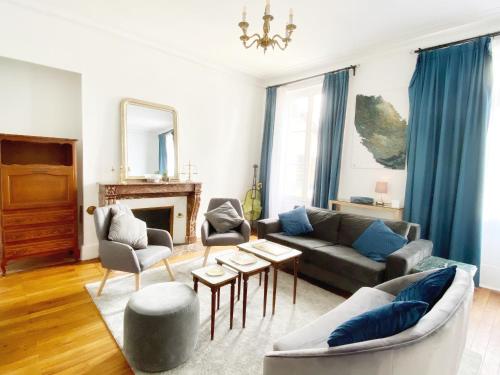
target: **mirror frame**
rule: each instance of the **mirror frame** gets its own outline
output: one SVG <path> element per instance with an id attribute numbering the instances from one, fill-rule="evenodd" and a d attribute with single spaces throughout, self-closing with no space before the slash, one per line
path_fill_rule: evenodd
<path id="1" fill-rule="evenodd" d="M 133 176 L 129 175 L 127 144 L 127 110 L 129 105 L 135 105 L 163 111 L 169 111 L 173 113 L 173 137 L 175 148 L 175 168 L 174 175 L 170 178 L 179 179 L 178 139 L 177 112 L 173 107 L 166 105 L 130 98 L 123 98 L 120 103 L 121 140 L 122 162 L 120 170 L 120 178 L 122 183 L 125 183 L 129 180 L 146 180 L 146 176 Z"/>

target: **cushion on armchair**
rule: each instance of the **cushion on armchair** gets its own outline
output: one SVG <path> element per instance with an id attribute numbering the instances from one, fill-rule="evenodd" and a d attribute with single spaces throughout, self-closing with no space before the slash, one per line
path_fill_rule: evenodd
<path id="1" fill-rule="evenodd" d="M 227 201 L 214 209 L 207 212 L 205 216 L 207 220 L 218 233 L 225 233 L 235 228 L 240 225 L 244 220 L 238 213 L 230 202 L 231 201 Z"/>
<path id="2" fill-rule="evenodd" d="M 444 294 L 454 280 L 457 266 L 452 266 L 437 271 L 414 283 L 399 292 L 394 301 L 403 301 L 416 300 L 423 301 L 429 304 L 429 311 L 435 305 Z"/>
<path id="3" fill-rule="evenodd" d="M 337 327 L 330 335 L 328 339 L 328 346 L 333 347 L 392 336 L 409 328 L 415 325 L 426 312 L 429 306 L 426 302 L 416 301 L 409 301 L 407 302 L 393 302 L 363 313 L 354 317 Z"/>
<path id="4" fill-rule="evenodd" d="M 138 249 L 144 249 L 148 246 L 147 227 L 145 222 L 134 217 L 132 213 L 125 210 L 118 210 L 113 209 L 112 212 L 113 216 L 109 228 L 108 239 L 112 241 L 126 244 L 137 250 Z"/>

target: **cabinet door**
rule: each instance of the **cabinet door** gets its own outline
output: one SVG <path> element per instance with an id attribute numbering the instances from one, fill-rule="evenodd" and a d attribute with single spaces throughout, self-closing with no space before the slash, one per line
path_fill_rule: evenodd
<path id="1" fill-rule="evenodd" d="M 17 209 L 71 205 L 76 202 L 76 189 L 74 171 L 73 167 L 59 166 L 16 166 L 3 166 L 1 175 L 3 209 Z"/>

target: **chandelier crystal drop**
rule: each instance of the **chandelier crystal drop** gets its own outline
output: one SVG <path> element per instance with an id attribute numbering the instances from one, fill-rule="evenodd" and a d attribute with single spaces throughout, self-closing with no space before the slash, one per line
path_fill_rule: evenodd
<path id="1" fill-rule="evenodd" d="M 277 34 L 271 37 L 270 34 L 270 24 L 274 17 L 270 13 L 270 0 L 266 0 L 266 4 L 263 19 L 264 20 L 263 27 L 263 35 L 256 33 L 250 36 L 247 33 L 249 24 L 246 20 L 246 7 L 243 8 L 242 16 L 242 20 L 238 25 L 242 30 L 244 34 L 239 37 L 245 48 L 250 48 L 255 44 L 257 48 L 262 47 L 264 52 L 270 47 L 274 49 L 276 45 L 282 50 L 286 49 L 291 41 L 291 36 L 296 27 L 296 26 L 293 22 L 293 10 L 290 9 L 288 22 L 285 29 L 285 36 L 283 37 Z"/>

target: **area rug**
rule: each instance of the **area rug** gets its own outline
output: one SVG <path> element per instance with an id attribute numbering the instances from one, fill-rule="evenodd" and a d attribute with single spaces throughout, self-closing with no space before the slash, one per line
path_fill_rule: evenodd
<path id="1" fill-rule="evenodd" d="M 272 277 L 269 281 L 268 312 L 266 318 L 262 317 L 263 288 L 259 287 L 258 276 L 251 277 L 249 281 L 246 328 L 242 329 L 242 301 L 235 303 L 233 330 L 229 330 L 229 287 L 223 287 L 221 294 L 221 304 L 216 316 L 214 341 L 210 341 L 210 289 L 199 284 L 200 312 L 200 336 L 194 355 L 184 364 L 170 371 L 157 374 L 186 375 L 216 374 L 220 375 L 247 374 L 261 374 L 265 353 L 271 350 L 274 341 L 285 334 L 304 325 L 340 304 L 344 298 L 299 279 L 296 306 L 292 302 L 293 276 L 279 271 L 276 310 L 276 315 L 271 315 Z M 108 281 L 101 297 L 96 297 L 99 282 L 87 284 L 86 287 L 108 328 L 119 346 L 123 351 L 123 314 L 127 301 L 134 292 L 134 278 L 130 275 L 113 278 Z M 202 258 L 172 265 L 178 281 L 192 285 L 191 270 L 201 267 Z M 142 287 L 157 283 L 169 281 L 168 275 L 164 267 L 147 270 L 142 275 Z M 460 375 L 477 375 L 480 366 L 474 353 L 465 352 Z M 136 375 L 146 374 L 134 369 Z"/>

